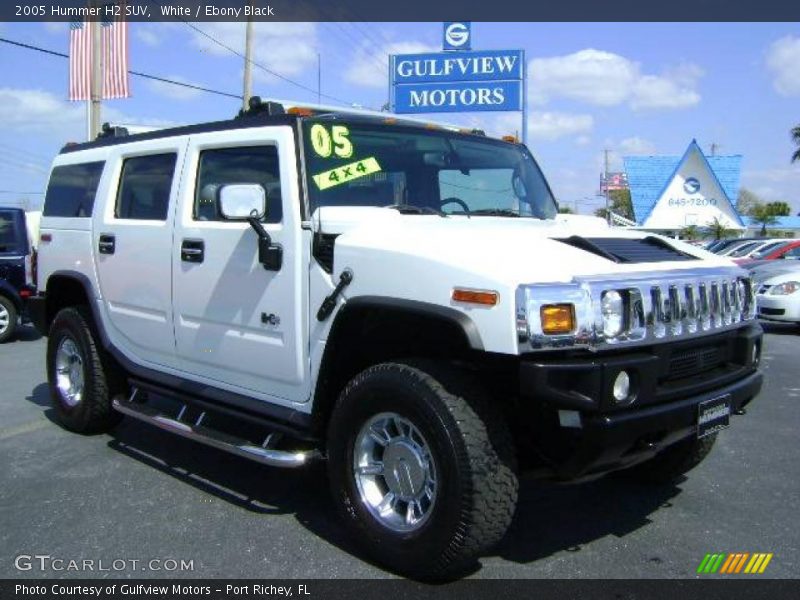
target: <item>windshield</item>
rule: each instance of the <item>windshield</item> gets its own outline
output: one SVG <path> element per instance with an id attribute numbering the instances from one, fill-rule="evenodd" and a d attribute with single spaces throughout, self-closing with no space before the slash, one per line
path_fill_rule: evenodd
<path id="1" fill-rule="evenodd" d="M 390 206 L 409 213 L 442 212 L 446 214 L 516 216 L 544 219 L 555 217 L 557 209 L 548 185 L 535 161 L 523 146 L 476 136 L 467 136 L 444 130 L 433 129 L 422 131 L 394 125 L 343 121 L 329 117 L 304 120 L 303 129 L 309 195 L 312 213 L 319 206 Z"/>

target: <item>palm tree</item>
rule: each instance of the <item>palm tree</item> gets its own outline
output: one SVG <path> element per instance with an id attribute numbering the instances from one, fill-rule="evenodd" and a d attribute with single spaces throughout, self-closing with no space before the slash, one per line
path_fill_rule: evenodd
<path id="1" fill-rule="evenodd" d="M 793 142 L 799 147 L 795 151 L 792 156 L 792 162 L 800 161 L 800 124 L 791 130 L 791 135 Z"/>
<path id="2" fill-rule="evenodd" d="M 759 204 L 752 209 L 750 215 L 755 222 L 762 225 L 760 235 L 765 238 L 767 234 L 766 227 L 773 224 L 778 220 L 774 212 L 769 205 Z"/>
<path id="3" fill-rule="evenodd" d="M 688 225 L 682 229 L 679 233 L 681 238 L 687 240 L 695 240 L 700 237 L 700 233 L 699 229 L 697 225 Z"/>
<path id="4" fill-rule="evenodd" d="M 708 236 L 716 240 L 723 239 L 734 235 L 735 231 L 727 227 L 718 217 L 714 217 L 706 226 L 705 229 Z"/>

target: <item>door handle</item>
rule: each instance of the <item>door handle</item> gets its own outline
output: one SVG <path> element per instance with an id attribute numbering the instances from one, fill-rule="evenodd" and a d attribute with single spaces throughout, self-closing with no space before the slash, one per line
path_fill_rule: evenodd
<path id="1" fill-rule="evenodd" d="M 194 240 L 186 239 L 182 241 L 181 252 L 181 260 L 185 262 L 198 263 L 202 263 L 204 260 L 204 240 Z"/>
<path id="2" fill-rule="evenodd" d="M 98 248 L 99 254 L 115 254 L 115 235 L 107 234 L 102 234 L 99 237 Z"/>

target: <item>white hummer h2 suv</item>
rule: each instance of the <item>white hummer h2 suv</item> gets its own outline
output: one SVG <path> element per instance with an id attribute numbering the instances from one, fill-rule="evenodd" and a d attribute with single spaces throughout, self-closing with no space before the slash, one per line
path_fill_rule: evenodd
<path id="1" fill-rule="evenodd" d="M 559 214 L 549 186 L 525 146 L 464 131 L 400 120 L 392 116 L 298 109 L 252 99 L 251 108 L 232 120 L 131 135 L 110 126 L 95 141 L 65 147 L 53 163 L 42 220 L 37 295 L 29 301 L 32 318 L 48 340 L 47 371 L 55 410 L 66 428 L 83 433 L 109 431 L 123 415 L 261 463 L 288 468 L 326 459 L 334 500 L 355 538 L 374 559 L 404 574 L 421 578 L 448 578 L 463 572 L 503 537 L 514 515 L 520 472 L 556 480 L 578 480 L 618 471 L 649 482 L 669 481 L 697 465 L 708 453 L 718 433 L 759 392 L 761 340 L 750 280 L 735 264 L 694 247 L 641 232 L 611 229 L 601 219 Z"/>

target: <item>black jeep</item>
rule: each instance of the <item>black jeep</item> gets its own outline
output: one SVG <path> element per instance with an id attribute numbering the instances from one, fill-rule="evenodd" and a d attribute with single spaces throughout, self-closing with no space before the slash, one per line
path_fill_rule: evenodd
<path id="1" fill-rule="evenodd" d="M 6 342 L 13 336 L 20 320 L 27 320 L 25 306 L 27 298 L 33 293 L 33 272 L 35 257 L 26 222 L 25 212 L 19 208 L 0 207 L 0 343 Z"/>

